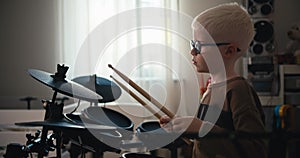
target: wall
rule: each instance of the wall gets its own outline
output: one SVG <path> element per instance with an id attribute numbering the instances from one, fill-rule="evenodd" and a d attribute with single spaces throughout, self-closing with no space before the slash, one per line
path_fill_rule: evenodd
<path id="1" fill-rule="evenodd" d="M 34 96 L 39 99 L 47 99 L 51 98 L 52 93 L 51 89 L 47 88 L 43 85 L 37 82 L 28 75 L 27 69 L 32 68 L 38 69 L 51 72 L 55 72 L 56 68 L 56 63 L 58 63 L 58 31 L 57 20 L 56 1 L 51 1 L 29 0 L 24 1 L 14 0 L 0 1 L 0 17 L 1 21 L 0 28 L 0 59 L 1 65 L 0 69 L 1 73 L 0 86 L 1 84 L 0 95 L 0 108 L 26 108 L 27 103 L 19 101 L 19 98 L 27 96 Z M 41 108 L 40 101 L 34 101 L 32 106 L 35 108 Z"/>
<path id="2" fill-rule="evenodd" d="M 240 3 L 240 0 L 206 0 L 179 0 L 179 10 L 184 13 L 185 13 L 193 17 L 194 17 L 204 10 L 209 8 L 223 3 L 232 2 L 236 2 Z"/>
<path id="3" fill-rule="evenodd" d="M 278 53 L 285 51 L 286 45 L 289 40 L 287 36 L 287 32 L 292 25 L 296 23 L 300 23 L 300 13 L 299 9 L 300 5 L 300 1 L 298 0 L 275 0 L 275 8 L 273 19 L 274 19 L 275 39 L 275 40 L 277 44 L 277 49 Z"/>

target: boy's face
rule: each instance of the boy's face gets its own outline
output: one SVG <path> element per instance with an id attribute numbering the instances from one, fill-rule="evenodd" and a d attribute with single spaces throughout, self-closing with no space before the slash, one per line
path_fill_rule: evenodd
<path id="1" fill-rule="evenodd" d="M 197 72 L 204 73 L 212 73 L 209 71 L 213 69 L 211 68 L 214 67 L 220 64 L 220 62 L 223 63 L 222 57 L 221 57 L 219 48 L 215 45 L 211 45 L 207 46 L 203 45 L 202 47 L 201 45 L 201 50 L 198 50 L 195 48 L 193 46 L 190 52 L 192 56 L 192 62 L 195 66 L 197 70 Z M 214 41 L 209 34 L 205 29 L 197 29 L 199 30 L 194 30 L 194 41 L 200 41 L 200 43 L 205 44 L 212 44 L 216 43 Z"/>
<path id="2" fill-rule="evenodd" d="M 190 53 L 191 53 L 192 57 L 192 63 L 195 65 L 197 72 L 202 73 L 209 73 L 208 67 L 206 63 L 202 54 L 197 54 L 196 49 L 192 49 Z"/>

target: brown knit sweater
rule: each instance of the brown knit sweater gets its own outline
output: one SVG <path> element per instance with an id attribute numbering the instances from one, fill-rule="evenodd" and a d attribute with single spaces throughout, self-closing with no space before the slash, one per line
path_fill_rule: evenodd
<path id="1" fill-rule="evenodd" d="M 216 107 L 211 106 L 210 103 L 213 89 L 223 88 L 221 86 L 227 86 L 226 96 L 222 110 L 219 117 L 209 133 L 211 134 L 215 132 L 239 131 L 253 133 L 261 133 L 265 132 L 264 123 L 264 114 L 258 96 L 250 84 L 242 77 L 236 77 L 227 81 L 227 82 L 209 85 L 208 89 L 205 93 L 200 105 L 198 114 L 198 118 L 210 124 L 209 120 L 205 117 L 208 113 L 207 109 Z M 194 146 L 193 157 L 202 158 L 266 158 L 267 154 L 266 143 L 261 139 L 245 138 L 241 139 L 217 138 L 206 138 L 205 136 L 196 140 Z"/>

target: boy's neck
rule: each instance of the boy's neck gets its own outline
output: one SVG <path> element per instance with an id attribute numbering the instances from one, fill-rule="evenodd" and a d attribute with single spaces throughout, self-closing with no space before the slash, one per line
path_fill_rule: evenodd
<path id="1" fill-rule="evenodd" d="M 231 67 L 227 66 L 226 68 L 225 66 L 226 76 L 224 72 L 217 72 L 219 73 L 210 74 L 212 83 L 216 83 L 223 82 L 225 81 L 233 78 L 239 76 L 235 71 L 234 68 L 234 66 Z"/>

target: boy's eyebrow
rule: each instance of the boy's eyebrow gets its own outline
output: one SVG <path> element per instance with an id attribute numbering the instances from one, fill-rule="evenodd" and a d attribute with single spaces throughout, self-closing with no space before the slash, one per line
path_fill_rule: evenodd
<path id="1" fill-rule="evenodd" d="M 198 41 L 202 43 L 203 42 L 205 42 L 203 40 L 199 41 L 201 40 L 195 40 L 195 39 L 192 41 Z"/>

